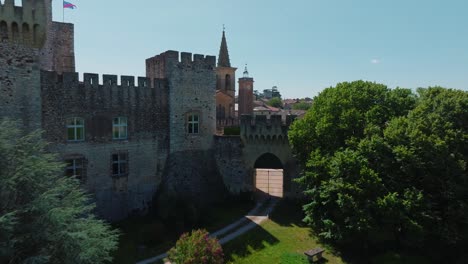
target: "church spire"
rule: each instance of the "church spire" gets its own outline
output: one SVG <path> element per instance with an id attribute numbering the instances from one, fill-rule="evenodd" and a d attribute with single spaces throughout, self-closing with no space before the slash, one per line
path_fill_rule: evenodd
<path id="1" fill-rule="evenodd" d="M 223 32 L 221 44 L 219 54 L 217 67 L 231 67 L 228 50 L 225 34 L 224 24 L 223 26 Z"/>

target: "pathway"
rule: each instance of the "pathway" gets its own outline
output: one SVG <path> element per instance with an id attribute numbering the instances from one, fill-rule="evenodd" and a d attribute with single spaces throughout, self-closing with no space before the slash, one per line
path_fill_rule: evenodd
<path id="1" fill-rule="evenodd" d="M 219 241 L 221 245 L 222 245 L 245 233 L 259 225 L 263 222 L 268 219 L 270 214 L 273 210 L 279 199 L 272 198 L 271 200 L 264 200 L 257 203 L 255 208 L 251 210 L 248 214 L 235 222 L 217 231 L 210 234 L 210 237 L 215 237 L 220 238 Z M 167 257 L 166 253 L 147 259 L 138 262 L 135 264 L 151 264 L 163 259 Z"/>

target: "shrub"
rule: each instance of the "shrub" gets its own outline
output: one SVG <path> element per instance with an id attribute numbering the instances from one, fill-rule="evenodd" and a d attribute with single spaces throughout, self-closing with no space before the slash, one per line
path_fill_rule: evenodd
<path id="1" fill-rule="evenodd" d="M 200 264 L 204 263 L 209 264 L 220 264 L 224 263 L 224 256 L 222 248 L 217 239 L 211 238 L 206 230 L 195 230 L 190 233 L 185 233 L 181 235 L 175 246 L 168 252 L 168 256 L 171 262 L 174 262 L 178 264 Z"/>

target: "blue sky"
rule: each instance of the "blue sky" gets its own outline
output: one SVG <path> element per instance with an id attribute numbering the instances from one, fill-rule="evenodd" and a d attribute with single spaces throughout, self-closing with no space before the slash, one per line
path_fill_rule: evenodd
<path id="1" fill-rule="evenodd" d="M 225 24 L 231 64 L 239 68 L 237 78 L 242 75 L 244 64 L 247 63 L 251 76 L 255 78 L 255 89 L 262 90 L 276 85 L 285 98 L 313 97 L 323 89 L 339 82 L 361 79 L 384 83 L 391 87 L 417 88 L 437 85 L 468 90 L 468 0 L 436 0 L 310 0 L 270 1 L 176 0 L 115 0 L 111 1 L 69 0 L 79 8 L 65 11 L 65 20 L 75 24 L 75 46 L 77 71 L 141 76 L 145 75 L 145 59 L 170 49 L 218 56 L 223 23 Z M 62 21 L 62 1 L 54 0 L 54 20 Z"/>

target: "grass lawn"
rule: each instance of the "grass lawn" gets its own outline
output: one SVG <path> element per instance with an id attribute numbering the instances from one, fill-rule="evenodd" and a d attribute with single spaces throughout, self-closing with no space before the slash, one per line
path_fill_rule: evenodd
<path id="1" fill-rule="evenodd" d="M 143 217 L 136 217 L 128 219 L 115 225 L 123 233 L 119 240 L 119 248 L 115 254 L 113 263 L 121 264 L 134 263 L 139 260 L 155 256 L 168 251 L 175 243 L 182 231 L 189 231 L 192 227 L 186 227 L 186 230 L 178 230 L 173 227 L 167 227 L 159 218 L 152 216 L 147 216 Z M 212 209 L 205 212 L 198 223 L 194 228 L 203 228 L 209 231 L 215 231 L 239 219 L 255 206 L 253 202 L 240 202 L 231 200 L 213 207 Z"/>
<path id="2" fill-rule="evenodd" d="M 339 256 L 335 254 L 327 247 L 319 244 L 317 239 L 311 235 L 310 228 L 306 227 L 302 222 L 302 211 L 300 206 L 292 202 L 285 201 L 281 201 L 277 206 L 270 219 L 262 224 L 262 225 L 224 245 L 223 248 L 227 263 L 265 263 L 294 264 L 309 263 L 303 253 L 304 251 L 318 247 L 326 249 L 326 251 L 323 255 L 325 260 L 319 263 L 339 264 L 345 263 Z"/>

